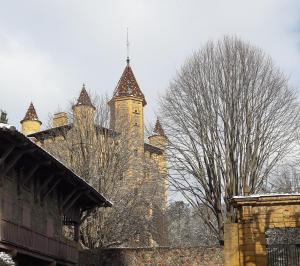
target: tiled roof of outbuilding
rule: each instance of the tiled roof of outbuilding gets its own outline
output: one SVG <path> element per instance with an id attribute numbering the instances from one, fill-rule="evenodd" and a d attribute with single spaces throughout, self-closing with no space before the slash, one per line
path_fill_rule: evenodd
<path id="1" fill-rule="evenodd" d="M 118 83 L 114 92 L 114 97 L 123 96 L 130 96 L 139 97 L 143 99 L 143 105 L 146 105 L 146 101 L 144 95 L 140 89 L 133 72 L 129 64 L 128 62 Z"/>

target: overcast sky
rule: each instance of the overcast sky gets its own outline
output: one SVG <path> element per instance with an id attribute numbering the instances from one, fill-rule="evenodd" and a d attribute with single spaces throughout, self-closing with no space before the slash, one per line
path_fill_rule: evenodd
<path id="1" fill-rule="evenodd" d="M 126 52 L 126 28 L 129 28 L 131 66 L 148 103 L 146 107 L 146 122 L 154 121 L 157 110 L 158 95 L 163 94 L 172 78 L 188 56 L 205 44 L 208 40 L 222 38 L 224 34 L 236 35 L 264 49 L 290 77 L 292 85 L 300 88 L 300 0 L 294 0 L 179 0 L 84 0 L 44 0 L 8 1 L 0 0 L 0 108 L 8 112 L 10 123 L 18 126 L 32 100 L 41 120 L 46 123 L 48 114 L 67 107 L 69 102 L 78 97 L 83 81 L 88 89 L 100 94 L 107 94 L 111 96 L 125 66 Z"/>

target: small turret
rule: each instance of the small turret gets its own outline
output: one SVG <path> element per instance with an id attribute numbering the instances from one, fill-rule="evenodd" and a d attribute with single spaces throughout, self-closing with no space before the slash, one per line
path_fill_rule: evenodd
<path id="1" fill-rule="evenodd" d="M 74 123 L 77 124 L 85 126 L 87 125 L 86 123 L 90 124 L 88 125 L 93 125 L 94 123 L 95 109 L 96 109 L 94 105 L 93 105 L 84 85 L 86 84 L 83 84 L 79 97 L 76 104 L 74 106 L 73 104 L 73 109 Z"/>
<path id="2" fill-rule="evenodd" d="M 163 129 L 158 118 L 157 117 L 156 123 L 154 128 L 153 133 L 152 135 L 148 137 L 149 141 L 150 144 L 159 148 L 163 150 L 165 150 L 167 141 L 167 139 L 166 137 Z"/>
<path id="3" fill-rule="evenodd" d="M 20 121 L 22 128 L 22 132 L 24 135 L 28 135 L 34 133 L 39 132 L 41 129 L 42 122 L 39 119 L 37 115 L 36 111 L 32 102 L 31 102 L 29 107 L 26 113 L 24 118 Z"/>

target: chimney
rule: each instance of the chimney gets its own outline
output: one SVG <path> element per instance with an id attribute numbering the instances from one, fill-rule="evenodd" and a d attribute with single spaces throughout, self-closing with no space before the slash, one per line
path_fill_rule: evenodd
<path id="1" fill-rule="evenodd" d="M 58 112 L 60 113 L 55 113 L 53 117 L 53 121 L 52 126 L 55 127 L 61 127 L 59 126 L 67 125 L 68 124 L 68 120 L 67 113 L 63 112 Z"/>

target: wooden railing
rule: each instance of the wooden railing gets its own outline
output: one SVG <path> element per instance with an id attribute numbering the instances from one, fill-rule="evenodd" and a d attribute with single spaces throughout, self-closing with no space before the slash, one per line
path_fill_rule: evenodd
<path id="1" fill-rule="evenodd" d="M 59 241 L 36 232 L 32 230 L 16 224 L 5 220 L 1 220 L 0 231 L 0 242 L 4 242 L 16 246 L 25 248 L 29 250 L 61 260 L 70 262 L 77 263 L 78 259 L 78 251 L 75 245 L 73 245 L 70 243 Z"/>

